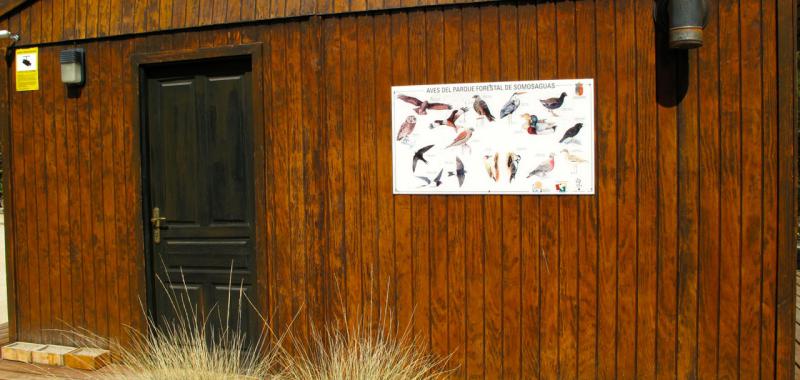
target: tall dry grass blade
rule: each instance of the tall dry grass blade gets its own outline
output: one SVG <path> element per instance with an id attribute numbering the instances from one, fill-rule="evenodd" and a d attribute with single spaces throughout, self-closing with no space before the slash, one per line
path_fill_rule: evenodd
<path id="1" fill-rule="evenodd" d="M 115 379 L 167 380 L 178 379 L 208 380 L 279 379 L 281 370 L 278 358 L 282 353 L 280 346 L 282 336 L 270 341 L 271 329 L 244 292 L 240 283 L 235 305 L 229 293 L 224 310 L 214 304 L 207 316 L 191 302 L 182 270 L 181 277 L 183 293 L 178 294 L 159 277 L 157 278 L 175 315 L 173 319 L 157 323 L 151 314 L 146 317 L 147 328 L 145 332 L 129 329 L 130 345 L 118 347 L 116 366 L 111 370 L 96 374 L 95 379 Z M 249 340 L 246 334 L 241 328 L 242 313 L 249 307 L 254 308 L 264 327 L 260 335 Z M 97 342 L 99 337 L 84 330 L 73 333 L 77 341 Z M 234 289 L 231 285 L 232 279 L 230 275 L 228 289 Z M 230 327 L 234 317 L 236 321 L 235 327 Z"/>
<path id="2" fill-rule="evenodd" d="M 282 355 L 284 371 L 281 377 L 291 380 L 427 380 L 447 377 L 452 371 L 446 369 L 449 358 L 438 358 L 426 352 L 428 348 L 421 348 L 418 340 L 412 339 L 411 321 L 400 334 L 393 333 L 395 324 L 389 308 L 389 287 L 387 285 L 382 310 L 376 326 L 371 307 L 366 315 L 356 316 L 353 327 L 348 322 L 349 316 L 343 312 L 344 328 L 338 329 L 333 326 L 326 326 L 320 331 L 312 328 L 309 344 L 295 343 L 296 356 Z M 292 342 L 303 342 L 300 338 Z"/>
<path id="3" fill-rule="evenodd" d="M 113 370 L 99 373 L 92 378 L 99 379 L 132 379 L 155 380 L 188 379 L 207 380 L 216 379 L 337 380 L 425 380 L 446 377 L 451 371 L 445 370 L 448 358 L 439 358 L 425 353 L 428 349 L 412 338 L 410 320 L 401 334 L 389 310 L 389 286 L 378 318 L 372 315 L 373 307 L 365 314 L 359 314 L 354 318 L 343 312 L 344 328 L 337 328 L 335 324 L 318 328 L 311 326 L 310 336 L 291 338 L 295 354 L 290 354 L 281 348 L 285 335 L 275 336 L 265 319 L 244 292 L 241 283 L 235 306 L 230 292 L 223 311 L 215 305 L 207 316 L 191 302 L 182 272 L 183 294 L 178 294 L 159 277 L 158 281 L 168 298 L 168 303 L 176 315 L 175 319 L 157 324 L 153 317 L 148 315 L 146 331 L 129 330 L 131 343 L 126 346 L 117 346 L 117 362 Z M 247 336 L 241 330 L 241 315 L 245 307 L 251 307 L 263 323 L 264 331 L 248 346 Z M 72 331 L 73 340 L 83 346 L 108 347 L 110 343 L 85 329 Z M 231 328 L 232 317 L 236 320 L 235 327 Z M 292 331 L 291 322 L 285 334 Z M 215 316 L 219 324 L 211 323 Z"/>

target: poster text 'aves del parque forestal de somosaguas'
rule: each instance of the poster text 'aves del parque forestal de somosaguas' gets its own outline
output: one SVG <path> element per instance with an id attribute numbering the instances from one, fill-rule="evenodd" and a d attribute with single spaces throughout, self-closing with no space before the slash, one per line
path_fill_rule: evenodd
<path id="1" fill-rule="evenodd" d="M 531 81 L 407 86 L 392 87 L 392 99 L 394 194 L 593 194 L 595 189 L 594 178 L 594 95 L 592 78 L 565 80 Z"/>

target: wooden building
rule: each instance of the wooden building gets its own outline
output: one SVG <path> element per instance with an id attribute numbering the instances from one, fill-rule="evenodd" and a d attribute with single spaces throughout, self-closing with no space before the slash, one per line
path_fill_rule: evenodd
<path id="1" fill-rule="evenodd" d="M 627 0 L 502 1 L 438 0 L 55 0 L 5 1 L 0 26 L 22 36 L 7 52 L 26 47 L 39 47 L 39 91 L 16 92 L 13 59 L 2 72 L 1 109 L 11 331 L 14 340 L 52 343 L 64 339 L 51 329 L 79 327 L 125 342 L 126 326 L 145 328 L 142 308 L 158 309 L 162 301 L 154 290 L 156 274 L 175 281 L 174 267 L 185 266 L 189 293 L 206 306 L 228 293 L 228 273 L 233 265 L 233 288 L 242 287 L 279 332 L 296 316 L 291 328 L 301 335 L 346 316 L 380 322 L 389 313 L 398 330 L 409 326 L 422 349 L 451 357 L 458 376 L 496 378 L 792 378 L 795 248 L 795 100 L 796 3 L 792 0 L 710 0 L 704 47 L 688 51 L 667 49 L 664 32 L 654 24 L 652 2 Z M 392 190 L 390 86 L 394 85 L 592 77 L 596 86 L 596 196 L 394 196 Z M 72 92 L 60 81 L 59 53 L 74 47 L 85 48 L 86 85 Z M 156 206 L 166 227 L 156 245 L 151 220 Z M 242 127 L 234 130 L 215 128 L 223 122 Z"/>

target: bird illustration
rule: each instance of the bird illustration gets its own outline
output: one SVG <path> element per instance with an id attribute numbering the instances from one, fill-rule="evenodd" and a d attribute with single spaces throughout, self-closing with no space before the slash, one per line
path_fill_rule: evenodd
<path id="1" fill-rule="evenodd" d="M 526 93 L 524 92 L 516 92 L 511 95 L 509 100 L 505 103 L 500 112 L 500 118 L 502 119 L 516 111 L 520 104 L 519 95 Z"/>
<path id="2" fill-rule="evenodd" d="M 435 145 L 428 145 L 418 150 L 414 153 L 412 165 L 412 172 L 416 170 L 416 168 L 418 161 L 422 161 L 423 162 L 428 163 L 426 159 L 424 158 L 424 154 L 434 146 Z"/>
<path id="3" fill-rule="evenodd" d="M 520 116 L 527 121 L 523 126 L 526 130 L 528 134 L 534 135 L 538 135 L 549 134 L 554 133 L 557 126 L 551 123 L 547 123 L 545 119 L 540 119 L 535 115 L 526 113 Z"/>
<path id="4" fill-rule="evenodd" d="M 567 96 L 566 92 L 562 92 L 562 94 L 558 97 L 551 98 L 545 99 L 540 100 L 541 104 L 549 111 L 554 115 L 556 114 L 553 111 L 559 108 L 563 105 L 565 97 Z"/>
<path id="5" fill-rule="evenodd" d="M 442 174 L 444 169 L 440 169 L 440 171 L 436 177 L 432 179 L 422 176 L 418 176 L 416 177 L 426 182 L 426 185 L 433 185 L 434 187 L 438 187 L 443 183 L 441 179 Z"/>
<path id="6" fill-rule="evenodd" d="M 458 179 L 459 185 L 460 188 L 462 186 L 465 179 L 466 169 L 465 171 L 463 163 L 459 157 L 456 157 L 456 170 L 453 172 L 448 172 L 448 177 L 455 175 Z"/>
<path id="7" fill-rule="evenodd" d="M 459 129 L 458 128 L 455 123 L 456 120 L 469 110 L 465 106 L 460 108 L 452 111 L 449 117 L 445 120 L 436 120 L 432 123 L 440 126 L 445 125 L 451 127 L 455 130 Z"/>
<path id="8" fill-rule="evenodd" d="M 484 165 L 488 175 L 493 181 L 497 182 L 499 178 L 499 169 L 498 164 L 499 158 L 499 154 L 495 153 L 494 155 L 487 155 L 483 157 L 484 161 Z"/>
<path id="9" fill-rule="evenodd" d="M 509 152 L 507 161 L 507 165 L 510 172 L 509 182 L 512 182 L 514 179 L 518 170 L 519 163 L 521 159 L 521 156 L 513 152 Z"/>
<path id="10" fill-rule="evenodd" d="M 566 140 L 570 140 L 570 143 L 574 138 L 580 131 L 583 126 L 583 124 L 581 123 L 577 123 L 566 131 L 563 136 L 559 143 L 563 143 Z"/>
<path id="11" fill-rule="evenodd" d="M 448 110 L 452 109 L 452 106 L 447 104 L 441 103 L 432 103 L 427 101 L 423 101 L 413 97 L 400 94 L 398 98 L 402 100 L 415 106 L 414 111 L 419 115 L 426 115 L 428 109 L 435 110 Z"/>
<path id="12" fill-rule="evenodd" d="M 467 146 L 467 143 L 472 136 L 474 129 L 470 127 L 462 130 L 455 138 L 446 148 L 458 146 Z"/>
<path id="13" fill-rule="evenodd" d="M 397 140 L 400 141 L 407 138 L 413 131 L 416 125 L 416 117 L 412 115 L 407 117 L 401 126 L 397 136 Z"/>
<path id="14" fill-rule="evenodd" d="M 545 176 L 554 169 L 554 164 L 555 164 L 554 160 L 555 154 L 551 153 L 548 159 L 544 161 L 532 171 L 528 174 L 527 178 L 534 176 L 544 177 Z"/>
<path id="15" fill-rule="evenodd" d="M 588 161 L 581 157 L 571 153 L 567 149 L 563 149 L 560 153 L 564 153 L 565 158 L 570 162 L 575 164 L 579 164 L 587 162 Z"/>
<path id="16" fill-rule="evenodd" d="M 474 101 L 473 106 L 474 110 L 481 116 L 485 116 L 492 123 L 495 119 L 490 110 L 486 102 L 481 99 L 479 95 L 474 95 L 473 97 Z"/>

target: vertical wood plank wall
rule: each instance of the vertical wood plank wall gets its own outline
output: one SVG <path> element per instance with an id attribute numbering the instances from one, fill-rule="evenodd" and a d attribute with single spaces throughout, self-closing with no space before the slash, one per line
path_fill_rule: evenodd
<path id="1" fill-rule="evenodd" d="M 600 0 L 464 5 L 309 18 L 200 31 L 187 31 L 78 43 L 87 49 L 87 84 L 78 98 L 69 98 L 59 80 L 58 45 L 40 48 L 40 91 L 9 92 L 11 129 L 12 268 L 15 276 L 17 338 L 30 341 L 61 341 L 54 329 L 80 327 L 124 341 L 126 326 L 143 327 L 139 300 L 144 294 L 139 162 L 135 162 L 134 99 L 130 58 L 132 54 L 263 42 L 263 106 L 267 161 L 258 163 L 266 173 L 267 245 L 261 272 L 270 321 L 279 331 L 297 314 L 293 327 L 301 335 L 324 323 L 341 325 L 342 316 L 376 325 L 391 312 L 393 331 L 409 328 L 423 349 L 451 357 L 458 377 L 587 378 L 791 377 L 794 297 L 794 52 L 795 8 L 792 0 L 711 1 L 703 49 L 670 52 L 653 25 L 650 2 Z M 390 85 L 552 78 L 594 77 L 596 85 L 597 196 L 395 196 L 391 194 Z M 33 40 L 57 40 L 71 33 L 70 22 L 39 22 L 42 1 L 8 19 L 10 30 L 28 30 Z M 127 21 L 132 25 L 183 22 L 193 15 Z"/>
<path id="2" fill-rule="evenodd" d="M 448 4 L 457 3 L 476 3 L 494 0 L 260 0 L 29 0 L 15 13 L 29 19 L 33 18 L 53 25 L 53 29 L 45 33 L 20 33 L 20 44 L 37 44 L 58 41 L 134 34 L 236 23 L 314 15 L 324 15 Z"/>

